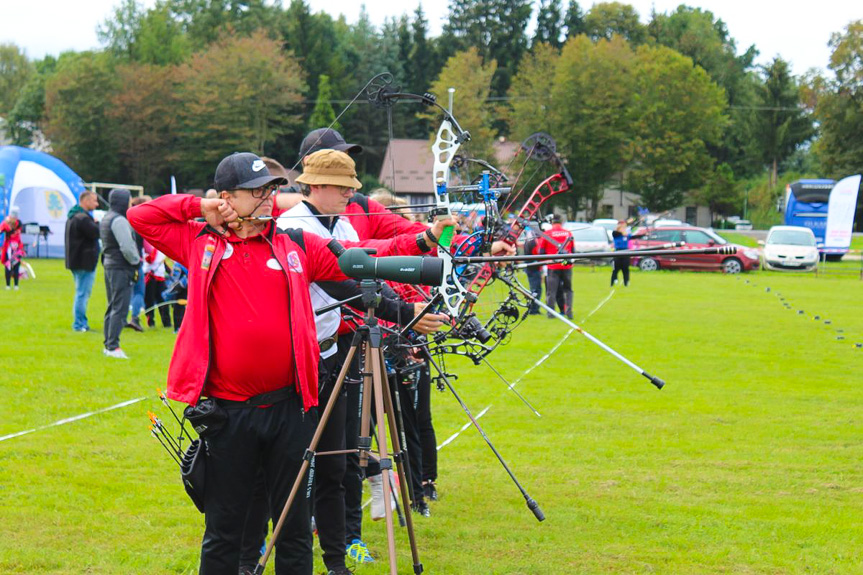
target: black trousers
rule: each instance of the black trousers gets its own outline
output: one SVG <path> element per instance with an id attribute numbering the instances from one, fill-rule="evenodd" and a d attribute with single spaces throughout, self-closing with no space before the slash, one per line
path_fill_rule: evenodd
<path id="1" fill-rule="evenodd" d="M 618 272 L 621 271 L 623 276 L 624 285 L 628 286 L 630 278 L 630 256 L 619 256 L 613 258 L 613 269 L 611 279 L 611 286 L 614 286 L 616 279 L 617 281 Z"/>
<path id="2" fill-rule="evenodd" d="M 396 416 L 397 424 L 400 428 L 399 440 L 402 450 L 406 452 L 407 462 L 405 469 L 407 476 L 411 501 L 415 504 L 424 498 L 422 487 L 423 465 L 422 461 L 423 447 L 420 439 L 419 424 L 417 414 L 417 380 L 398 374 L 389 377 L 394 407 L 397 411 Z"/>
<path id="3" fill-rule="evenodd" d="M 313 414 L 303 412 L 301 400 L 296 393 L 285 400 L 266 408 L 252 407 L 229 408 L 226 426 L 205 440 L 207 451 L 204 504 L 206 526 L 202 544 L 200 575 L 232 575 L 238 572 L 245 523 L 257 480 L 261 473 L 268 494 L 270 515 L 280 515 L 302 463 L 302 457 L 311 439 L 316 419 Z M 313 569 L 312 538 L 310 524 L 309 501 L 302 490 L 292 506 L 275 547 L 275 570 L 278 575 L 311 575 Z"/>
<path id="4" fill-rule="evenodd" d="M 526 272 L 530 290 L 537 299 L 542 299 L 542 277 L 541 266 L 532 266 L 526 268 Z M 536 302 L 531 301 L 529 309 L 529 313 L 536 314 L 540 312 L 539 306 Z"/>
<path id="5" fill-rule="evenodd" d="M 435 481 L 437 477 L 437 448 L 435 431 L 433 426 L 431 410 L 431 380 L 430 367 L 428 363 L 424 363 L 420 371 L 417 389 L 417 397 L 416 412 L 421 446 L 422 462 L 422 481 Z"/>
<path id="6" fill-rule="evenodd" d="M 571 319 L 572 317 L 572 301 L 573 297 L 572 286 L 572 268 L 568 269 L 549 269 L 547 275 L 547 303 L 548 307 L 553 308 L 562 301 L 562 305 L 559 305 L 562 313 Z"/>
<path id="7" fill-rule="evenodd" d="M 10 287 L 10 281 L 14 279 L 14 285 L 17 286 L 19 285 L 19 281 L 20 261 L 19 261 L 9 267 L 4 266 L 6 287 Z"/>
<path id="8" fill-rule="evenodd" d="M 325 564 L 331 570 L 345 566 L 345 490 L 343 483 L 346 466 L 346 458 L 344 454 L 315 456 L 312 464 L 313 498 L 311 513 L 314 517 Z M 241 565 L 252 565 L 258 562 L 262 543 L 266 537 L 270 516 L 266 485 L 259 476 L 245 521 L 241 560 Z M 342 390 L 320 438 L 316 453 L 345 450 L 346 396 Z M 316 410 L 318 420 L 330 398 L 338 372 L 344 362 L 344 355 L 337 354 L 319 361 L 319 406 Z M 272 516 L 274 524 L 281 512 L 279 508 Z"/>
<path id="9" fill-rule="evenodd" d="M 162 293 L 164 291 L 165 281 L 152 278 L 145 283 L 145 308 L 150 308 L 163 302 Z M 157 308 L 159 312 L 163 327 L 171 327 L 171 316 L 169 306 L 163 305 Z M 151 310 L 146 313 L 148 325 L 152 327 L 155 325 L 154 320 L 154 310 Z"/>

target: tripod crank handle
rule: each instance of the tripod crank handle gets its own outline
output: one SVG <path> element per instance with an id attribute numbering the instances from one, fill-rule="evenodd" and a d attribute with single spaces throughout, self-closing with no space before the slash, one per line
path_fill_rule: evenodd
<path id="1" fill-rule="evenodd" d="M 665 385 L 665 381 L 655 376 L 653 376 L 646 372 L 643 372 L 643 375 L 660 391 Z"/>
<path id="2" fill-rule="evenodd" d="M 526 500 L 528 508 L 531 510 L 537 519 L 537 520 L 541 522 L 545 520 L 545 516 L 543 512 L 540 508 L 538 504 L 534 499 L 527 497 Z"/>

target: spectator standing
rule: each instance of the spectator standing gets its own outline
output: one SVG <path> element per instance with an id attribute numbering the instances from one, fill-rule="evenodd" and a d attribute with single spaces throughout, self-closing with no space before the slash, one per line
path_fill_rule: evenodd
<path id="1" fill-rule="evenodd" d="M 145 306 L 145 295 L 146 285 L 145 281 L 144 260 L 143 239 L 133 229 L 133 234 L 141 262 L 138 267 L 138 271 L 132 293 L 131 302 L 131 316 L 125 327 L 140 332 L 144 331 L 140 321 L 140 316 Z M 135 206 L 153 200 L 149 195 L 141 195 L 131 199 L 131 206 Z"/>
<path id="2" fill-rule="evenodd" d="M 617 256 L 613 258 L 613 269 L 611 279 L 611 288 L 615 285 L 617 281 L 618 271 L 622 272 L 623 279 L 625 287 L 629 285 L 630 275 L 630 256 Z M 631 236 L 624 220 L 620 220 L 612 234 L 615 251 L 625 250 L 629 250 L 629 243 Z"/>
<path id="3" fill-rule="evenodd" d="M 165 288 L 167 269 L 165 261 L 165 255 L 148 242 L 144 241 L 144 259 L 143 268 L 145 279 L 145 305 L 147 310 L 146 314 L 148 327 L 155 327 L 154 311 L 157 307 L 163 327 L 171 328 L 170 310 L 167 305 L 161 305 L 163 301 L 162 294 Z"/>
<path id="4" fill-rule="evenodd" d="M 93 191 L 84 191 L 79 195 L 78 203 L 69 211 L 65 229 L 65 265 L 72 273 L 75 284 L 75 296 L 73 308 L 73 330 L 80 332 L 90 331 L 87 315 L 87 307 L 94 283 L 100 250 L 99 243 L 100 233 L 99 224 L 95 222 L 91 212 L 98 207 L 98 196 Z"/>
<path id="5" fill-rule="evenodd" d="M 18 217 L 18 209 L 13 207 L 9 214 L 0 225 L 0 233 L 4 233 L 4 240 L 2 246 L 2 253 L 0 253 L 0 262 L 4 267 L 6 286 L 6 290 L 10 290 L 10 283 L 14 278 L 14 288 L 17 292 L 19 288 L 19 279 L 20 263 L 25 254 L 21 237 L 22 225 Z"/>
<path id="6" fill-rule="evenodd" d="M 530 289 L 536 299 L 542 300 L 542 271 L 544 266 L 535 264 L 528 263 L 525 269 Z M 526 238 L 523 248 L 525 255 L 539 255 L 539 248 L 536 233 L 529 227 L 525 228 Z M 528 312 L 531 316 L 540 314 L 540 309 L 539 304 L 535 301 L 531 301 Z"/>
<path id="7" fill-rule="evenodd" d="M 114 358 L 129 359 L 120 346 L 120 334 L 126 321 L 133 288 L 141 260 L 140 251 L 135 239 L 135 233 L 126 218 L 126 213 L 130 205 L 130 194 L 128 190 L 114 188 L 109 195 L 109 210 L 100 222 L 100 235 L 103 247 L 102 262 L 105 274 L 107 305 L 104 321 L 104 355 Z"/>
<path id="8" fill-rule="evenodd" d="M 553 309 L 559 301 L 558 296 L 561 292 L 563 296 L 563 304 L 560 311 L 572 320 L 572 301 L 573 297 L 572 286 L 572 264 L 568 262 L 549 263 L 547 267 L 547 306 Z M 539 249 L 542 254 L 560 254 L 573 253 L 573 239 L 571 233 L 562 226 L 563 217 L 557 214 L 553 218 L 552 228 L 548 230 L 539 238 Z M 554 317 L 548 313 L 549 318 Z"/>

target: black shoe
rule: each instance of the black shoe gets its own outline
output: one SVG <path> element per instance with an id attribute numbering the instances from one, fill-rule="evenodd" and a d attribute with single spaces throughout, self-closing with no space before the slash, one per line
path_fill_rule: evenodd
<path id="1" fill-rule="evenodd" d="M 137 319 L 133 319 L 132 321 L 128 322 L 125 326 L 126 328 L 130 328 L 136 331 L 137 332 L 143 332 L 144 330 L 142 326 L 140 324 Z"/>
<path id="2" fill-rule="evenodd" d="M 327 575 L 353 575 L 353 572 L 346 567 L 337 567 L 339 568 L 329 570 Z"/>
<path id="3" fill-rule="evenodd" d="M 424 517 L 430 517 L 430 509 L 427 503 L 423 500 L 421 500 L 411 506 L 412 510 L 416 513 Z"/>
<path id="4" fill-rule="evenodd" d="M 254 575 L 254 570 L 255 572 L 256 565 L 242 565 L 239 569 L 239 575 Z"/>
<path id="5" fill-rule="evenodd" d="M 438 501 L 438 495 L 434 481 L 429 481 L 423 484 L 423 488 L 424 498 L 433 501 Z"/>

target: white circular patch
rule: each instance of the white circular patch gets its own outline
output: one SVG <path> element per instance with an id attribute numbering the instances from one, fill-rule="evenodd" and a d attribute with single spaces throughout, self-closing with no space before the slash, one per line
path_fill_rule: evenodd
<path id="1" fill-rule="evenodd" d="M 233 254 L 234 250 L 231 244 L 227 242 L 226 248 L 223 254 L 222 259 L 224 260 L 230 258 Z"/>
<path id="2" fill-rule="evenodd" d="M 274 258 L 270 258 L 267 262 L 267 267 L 274 270 L 282 270 L 282 268 L 278 261 Z"/>

